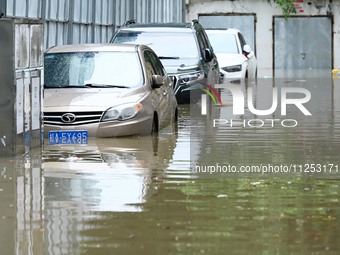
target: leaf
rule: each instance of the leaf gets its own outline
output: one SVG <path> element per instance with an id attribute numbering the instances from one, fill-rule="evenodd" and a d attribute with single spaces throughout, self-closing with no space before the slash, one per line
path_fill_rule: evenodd
<path id="1" fill-rule="evenodd" d="M 291 14 L 295 14 L 296 12 L 296 10 L 294 4 L 295 1 L 293 0 L 267 0 L 270 5 L 272 2 L 277 4 L 281 9 L 285 17 L 286 18 L 290 16 Z"/>

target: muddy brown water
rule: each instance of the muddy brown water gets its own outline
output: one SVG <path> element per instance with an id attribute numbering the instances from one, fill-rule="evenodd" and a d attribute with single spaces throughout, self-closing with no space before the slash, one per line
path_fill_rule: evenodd
<path id="1" fill-rule="evenodd" d="M 193 162 L 199 165 L 228 165 L 237 167 L 267 164 L 279 165 L 304 164 L 320 164 L 329 170 L 329 164 L 340 165 L 340 83 L 336 81 L 322 83 L 313 81 L 300 82 L 313 94 L 308 108 L 314 115 L 308 118 L 295 109 L 291 109 L 289 117 L 297 120 L 299 125 L 288 130 L 284 127 L 262 128 L 212 126 L 212 119 L 229 119 L 232 111 L 230 94 L 222 92 L 224 101 L 228 107 L 213 110 L 211 116 L 202 117 L 195 107 L 181 104 L 178 131 L 164 130 L 157 138 L 151 137 L 109 139 L 90 139 L 88 146 L 76 146 L 44 147 L 42 154 L 37 153 L 26 160 L 21 158 L 2 158 L 0 162 L 0 254 L 315 254 L 339 254 L 340 218 L 340 174 L 334 170 L 320 173 L 270 175 L 254 174 L 249 176 L 238 173 L 207 176 L 193 172 Z M 263 93 L 267 93 L 266 85 L 257 84 L 252 86 Z M 250 119 L 255 116 L 245 113 Z"/>

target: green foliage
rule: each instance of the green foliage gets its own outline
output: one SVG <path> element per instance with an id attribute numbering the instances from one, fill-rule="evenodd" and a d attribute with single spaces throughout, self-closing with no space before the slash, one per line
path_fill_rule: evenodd
<path id="1" fill-rule="evenodd" d="M 292 14 L 296 13 L 296 10 L 294 6 L 294 0 L 266 0 L 271 4 L 273 2 L 277 4 L 281 9 L 283 13 L 286 18 Z"/>

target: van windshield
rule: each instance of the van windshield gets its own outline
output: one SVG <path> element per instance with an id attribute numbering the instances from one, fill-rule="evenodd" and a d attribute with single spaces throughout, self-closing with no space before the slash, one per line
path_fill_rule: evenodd
<path id="1" fill-rule="evenodd" d="M 91 87 L 100 86 L 107 87 L 112 86 L 129 88 L 142 86 L 144 82 L 141 66 L 137 53 L 131 52 L 70 52 L 66 53 L 55 53 L 45 54 L 44 59 L 44 88 L 61 87 Z"/>
<path id="2" fill-rule="evenodd" d="M 195 38 L 192 33 L 186 33 L 164 32 L 153 32 L 122 30 L 116 36 L 113 42 L 116 43 L 122 43 L 143 44 L 147 45 L 154 50 L 157 55 L 162 58 L 172 59 L 187 58 L 198 58 L 199 54 L 197 44 Z"/>

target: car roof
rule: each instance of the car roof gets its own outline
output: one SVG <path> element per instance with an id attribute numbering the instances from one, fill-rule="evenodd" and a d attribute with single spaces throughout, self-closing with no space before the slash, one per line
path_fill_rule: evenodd
<path id="1" fill-rule="evenodd" d="M 199 29 L 203 27 L 199 23 L 195 21 L 194 21 L 190 23 L 177 23 L 173 22 L 165 23 L 132 23 L 127 25 L 120 28 L 120 31 L 125 30 L 134 31 L 155 32 L 176 32 L 180 33 L 182 32 L 184 33 L 191 32 L 195 29 Z"/>
<path id="2" fill-rule="evenodd" d="M 191 23 L 136 23 L 128 25 L 124 28 L 142 28 L 153 27 L 151 28 L 159 27 L 164 28 L 162 27 L 177 28 L 191 28 Z"/>
<path id="3" fill-rule="evenodd" d="M 220 33 L 231 34 L 236 34 L 241 32 L 238 29 L 234 28 L 225 28 L 227 29 L 219 28 L 205 28 L 205 30 L 207 33 L 208 34 L 210 32 Z"/>
<path id="4" fill-rule="evenodd" d="M 50 48 L 45 52 L 48 53 L 55 53 L 76 52 L 80 52 L 99 51 L 103 51 L 122 52 L 120 51 L 129 52 L 136 52 L 139 45 L 127 44 L 122 44 L 104 43 L 101 43 L 97 44 L 78 44 L 64 45 L 54 46 Z"/>
<path id="5" fill-rule="evenodd" d="M 192 33 L 193 30 L 191 28 L 187 28 L 169 27 L 125 27 L 120 30 L 119 31 L 119 32 L 130 31 L 144 32 L 153 33 L 161 32 L 170 33 Z"/>

